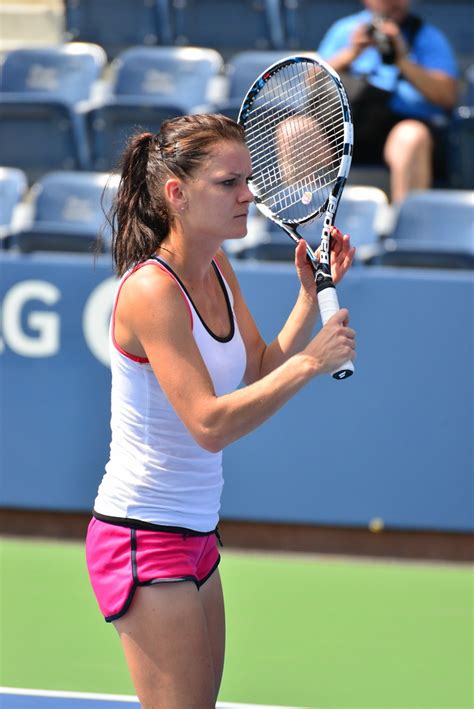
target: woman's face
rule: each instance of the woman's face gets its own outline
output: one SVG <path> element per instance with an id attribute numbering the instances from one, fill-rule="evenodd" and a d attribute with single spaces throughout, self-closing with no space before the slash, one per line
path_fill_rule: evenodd
<path id="1" fill-rule="evenodd" d="M 376 14 L 383 16 L 392 20 L 395 22 L 400 23 L 408 12 L 410 3 L 409 0 L 365 0 L 365 5 Z"/>
<path id="2" fill-rule="evenodd" d="M 182 189 L 185 202 L 184 212 L 180 216 L 185 230 L 191 233 L 218 240 L 240 238 L 246 235 L 249 204 L 253 201 L 253 196 L 248 187 L 247 182 L 251 174 L 251 163 L 248 150 L 244 144 L 230 141 L 221 141 L 199 169 L 183 184 Z"/>

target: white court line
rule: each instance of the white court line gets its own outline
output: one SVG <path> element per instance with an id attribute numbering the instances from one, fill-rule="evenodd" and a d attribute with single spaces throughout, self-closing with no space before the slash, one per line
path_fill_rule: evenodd
<path id="1" fill-rule="evenodd" d="M 137 697 L 129 695 L 118 695 L 95 693 L 88 693 L 65 691 L 40 690 L 6 687 L 0 687 L 0 695 L 5 694 L 12 694 L 28 696 L 36 696 L 56 698 L 68 698 L 88 700 L 117 701 L 131 703 L 138 703 Z M 215 709 L 299 709 L 296 707 L 290 707 L 263 705 L 230 703 L 228 702 L 218 702 Z"/>

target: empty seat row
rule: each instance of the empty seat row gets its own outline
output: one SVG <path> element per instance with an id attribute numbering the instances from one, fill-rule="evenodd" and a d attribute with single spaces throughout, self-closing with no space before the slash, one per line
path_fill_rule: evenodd
<path id="1" fill-rule="evenodd" d="M 349 233 L 357 250 L 359 263 L 386 265 L 450 268 L 474 268 L 474 191 L 430 190 L 410 193 L 394 215 L 389 208 L 385 194 L 377 188 L 348 185 L 343 193 L 336 221 L 342 232 Z M 33 185 L 28 196 L 30 211 L 21 224 L 13 218 L 14 210 L 24 202 L 26 180 L 19 170 L 1 168 L 0 173 L 0 194 L 3 206 L 0 216 L 4 235 L 1 241 L 3 248 L 22 252 L 41 251 L 60 251 L 89 252 L 95 249 L 98 235 L 102 237 L 102 251 L 110 248 L 111 227 L 106 218 L 119 185 L 119 176 L 111 173 L 53 172 L 46 175 Z M 293 261 L 295 244 L 275 224 L 261 215 L 252 204 L 247 235 L 243 240 L 226 242 L 225 247 L 231 257 L 275 261 Z M 322 223 L 316 221 L 301 227 L 300 233 L 310 244 L 318 245 Z"/>
<path id="2" fill-rule="evenodd" d="M 344 190 L 337 213 L 336 223 L 341 232 L 350 234 L 352 243 L 356 248 L 356 263 L 371 265 L 474 269 L 474 191 L 437 189 L 410 192 L 399 207 L 389 206 L 384 192 L 377 188 L 348 185 Z M 256 217 L 247 237 L 241 241 L 229 244 L 232 255 L 238 258 L 278 261 L 292 261 L 294 257 L 294 245 L 282 229 L 269 220 L 262 217 Z M 321 219 L 299 227 L 299 233 L 311 244 L 318 246 L 322 228 Z"/>
<path id="3" fill-rule="evenodd" d="M 21 171 L 10 168 L 0 168 L 0 194 L 4 198 L 4 207 L 0 214 L 2 221 L 0 225 L 1 242 L 3 250 L 13 249 L 25 253 L 37 251 L 90 252 L 96 249 L 106 251 L 110 249 L 111 228 L 106 216 L 109 212 L 118 187 L 119 176 L 112 173 L 63 171 L 47 173 L 32 186 L 26 200 L 24 200 L 26 180 L 24 174 L 21 182 Z M 15 218 L 15 209 L 21 209 L 20 217 Z M 23 186 L 23 190 L 14 187 L 19 183 Z M 98 237 L 102 243 L 99 248 Z"/>
<path id="4" fill-rule="evenodd" d="M 56 169 L 109 170 L 115 168 L 127 137 L 138 129 L 158 131 L 164 119 L 197 111 L 219 111 L 235 119 L 243 96 L 256 76 L 270 64 L 285 55 L 279 50 L 235 54 L 225 66 L 221 55 L 213 49 L 192 47 L 134 47 L 124 51 L 114 61 L 107 81 L 103 80 L 106 58 L 103 49 L 97 45 L 78 42 L 50 48 L 14 50 L 6 54 L 1 70 L 0 128 L 2 135 L 0 147 L 0 164 L 23 168 L 31 183 L 44 173 Z M 449 157 L 451 164 L 452 186 L 459 188 L 474 188 L 474 162 L 468 158 L 474 145 L 474 109 L 464 105 L 458 109 L 451 127 Z M 471 101 L 472 89 L 466 95 L 465 101 Z"/>
<path id="5" fill-rule="evenodd" d="M 115 56 L 126 47 L 137 44 L 152 45 L 170 45 L 215 47 L 225 55 L 245 49 L 293 49 L 314 50 L 331 24 L 342 17 L 360 11 L 359 0 L 241 0 L 65 0 L 65 16 L 66 36 L 71 39 L 98 43 L 105 47 L 109 57 Z M 472 41 L 473 12 L 471 0 L 418 0 L 415 10 L 432 23 L 443 29 L 458 54 L 473 54 Z"/>

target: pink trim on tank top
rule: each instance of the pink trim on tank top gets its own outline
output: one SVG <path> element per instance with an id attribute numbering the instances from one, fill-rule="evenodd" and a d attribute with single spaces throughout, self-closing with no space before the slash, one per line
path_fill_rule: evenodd
<path id="1" fill-rule="evenodd" d="M 115 317 L 118 301 L 122 287 L 128 278 L 146 265 L 154 265 L 158 267 L 175 281 L 179 288 L 186 304 L 189 313 L 191 325 L 191 329 L 193 329 L 193 315 L 187 298 L 179 282 L 169 270 L 160 263 L 154 260 L 149 260 L 138 265 L 134 268 L 125 276 L 120 284 L 116 295 L 112 315 L 112 324 L 111 331 L 112 341 L 116 349 L 123 355 L 129 359 L 138 363 L 143 364 L 149 363 L 149 359 L 137 356 L 127 352 L 117 342 L 115 336 Z"/>

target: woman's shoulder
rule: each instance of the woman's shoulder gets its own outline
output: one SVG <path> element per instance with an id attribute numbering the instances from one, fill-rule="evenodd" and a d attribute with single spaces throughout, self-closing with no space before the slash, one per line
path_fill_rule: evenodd
<path id="1" fill-rule="evenodd" d="M 150 259 L 133 268 L 124 278 L 121 290 L 121 302 L 132 308 L 138 308 L 142 311 L 151 313 L 158 310 L 165 311 L 163 307 L 157 308 L 157 304 L 171 306 L 177 304 L 181 309 L 183 300 L 182 290 L 174 276 L 161 264 L 157 260 Z"/>

